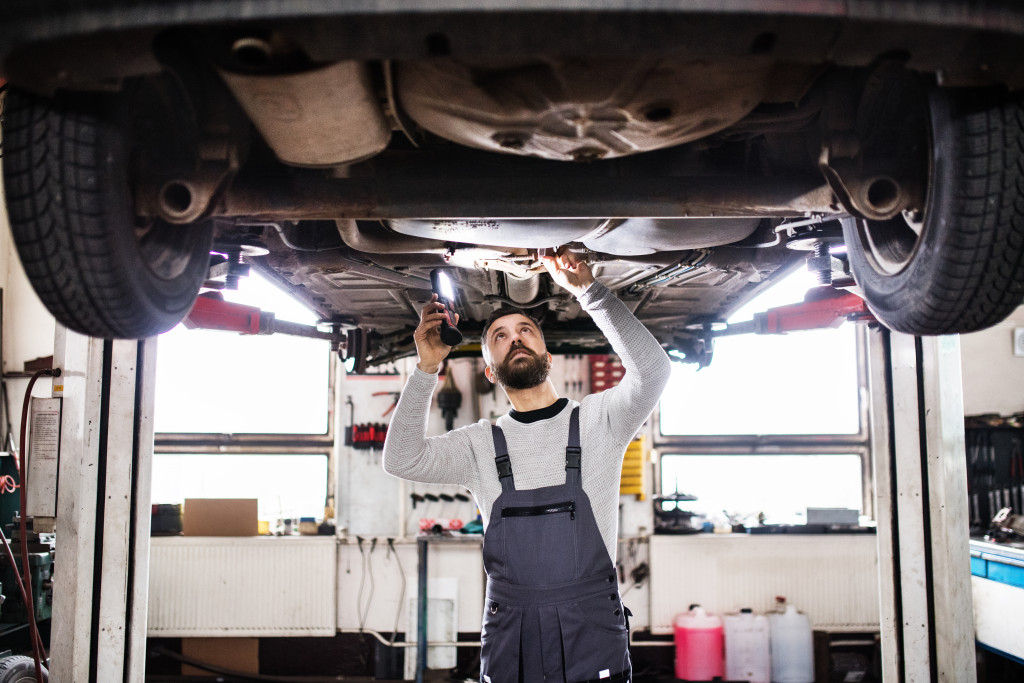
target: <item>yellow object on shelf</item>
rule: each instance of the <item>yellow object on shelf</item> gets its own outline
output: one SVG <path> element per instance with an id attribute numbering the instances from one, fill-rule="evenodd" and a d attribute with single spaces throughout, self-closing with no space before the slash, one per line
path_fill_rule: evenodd
<path id="1" fill-rule="evenodd" d="M 638 501 L 646 500 L 645 474 L 647 469 L 646 460 L 646 436 L 640 436 L 632 441 L 628 446 L 624 456 L 620 481 L 620 495 L 635 495 Z"/>

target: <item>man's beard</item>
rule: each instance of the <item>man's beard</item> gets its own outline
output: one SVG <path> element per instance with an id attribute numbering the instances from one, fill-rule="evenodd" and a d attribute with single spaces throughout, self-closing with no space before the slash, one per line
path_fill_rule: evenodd
<path id="1" fill-rule="evenodd" d="M 494 373 L 497 380 L 505 389 L 520 390 L 529 389 L 539 385 L 547 379 L 550 367 L 550 363 L 547 355 L 539 355 L 524 346 L 516 346 L 511 348 L 504 361 L 494 366 Z M 514 355 L 520 351 L 525 351 L 526 355 L 520 356 Z"/>

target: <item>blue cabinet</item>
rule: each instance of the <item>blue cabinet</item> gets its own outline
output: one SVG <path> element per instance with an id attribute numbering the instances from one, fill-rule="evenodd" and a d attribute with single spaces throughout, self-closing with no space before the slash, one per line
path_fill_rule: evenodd
<path id="1" fill-rule="evenodd" d="M 972 575 L 1024 589 L 1024 550 L 1008 545 L 1002 545 L 981 541 L 970 541 L 971 560 L 971 571 Z"/>

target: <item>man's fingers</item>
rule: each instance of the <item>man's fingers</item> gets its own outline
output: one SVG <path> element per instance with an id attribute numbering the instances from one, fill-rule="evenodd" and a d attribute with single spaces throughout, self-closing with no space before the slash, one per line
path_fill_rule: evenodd
<path id="1" fill-rule="evenodd" d="M 440 325 L 445 316 L 443 313 L 432 313 L 434 314 L 429 314 L 423 317 L 421 321 L 421 326 L 433 326 Z"/>
<path id="2" fill-rule="evenodd" d="M 426 319 L 428 315 L 432 315 L 444 310 L 444 305 L 439 302 L 433 301 L 426 304 L 421 310 L 421 319 Z"/>

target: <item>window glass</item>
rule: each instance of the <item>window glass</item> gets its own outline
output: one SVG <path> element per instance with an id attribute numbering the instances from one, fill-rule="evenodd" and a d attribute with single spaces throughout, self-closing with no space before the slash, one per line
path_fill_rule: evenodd
<path id="1" fill-rule="evenodd" d="M 276 434 L 326 434 L 328 425 L 330 347 L 327 341 L 280 335 L 240 335 L 234 332 L 187 329 L 180 324 L 158 340 L 154 422 L 157 433 Z M 280 319 L 309 324 L 317 322 L 314 314 L 265 280 L 255 274 L 241 280 L 238 291 L 224 291 L 225 299 L 271 311 Z"/>
<path id="2" fill-rule="evenodd" d="M 660 423 L 662 435 L 741 435 L 858 434 L 860 417 L 855 325 L 845 323 L 838 328 L 797 332 L 784 335 L 740 335 L 715 339 L 714 359 L 709 367 L 698 371 L 695 365 L 674 364 L 672 375 L 661 401 Z M 815 284 L 813 274 L 801 269 L 786 278 L 741 309 L 728 322 L 733 323 L 750 319 L 754 313 L 772 307 L 801 301 L 806 290 Z"/>
<path id="3" fill-rule="evenodd" d="M 235 455 L 211 454 L 180 455 L 176 454 L 156 454 L 153 459 L 152 502 L 170 504 L 183 503 L 185 498 L 258 498 L 258 519 L 272 522 L 271 529 L 278 519 L 308 517 L 323 518 L 327 481 L 327 455 L 280 455 L 246 454 Z"/>
<path id="4" fill-rule="evenodd" d="M 683 508 L 710 517 L 723 516 L 723 510 L 742 519 L 749 525 L 755 525 L 759 513 L 764 513 L 767 523 L 801 524 L 806 522 L 805 512 L 807 507 L 845 508 L 863 510 L 861 458 L 858 454 L 796 455 L 684 455 L 665 452 L 661 456 L 662 492 L 667 495 L 678 491 L 696 496 L 699 500 L 679 504 Z"/>

